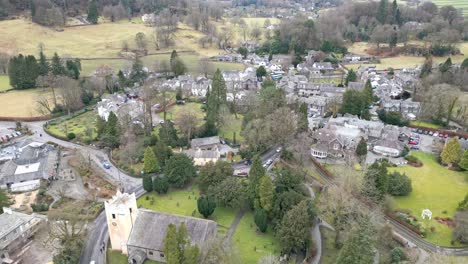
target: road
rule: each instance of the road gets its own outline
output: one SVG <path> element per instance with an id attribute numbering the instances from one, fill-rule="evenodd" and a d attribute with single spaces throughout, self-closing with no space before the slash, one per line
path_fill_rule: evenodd
<path id="1" fill-rule="evenodd" d="M 261 155 L 261 160 L 264 165 L 270 158 L 273 162 L 274 160 L 275 161 L 280 157 L 281 153 L 277 151 L 279 147 L 279 145 L 275 145 L 267 151 Z M 248 174 L 250 170 L 250 166 L 244 164 L 244 161 L 239 161 L 241 162 L 233 163 L 232 165 L 234 172 L 235 175 L 239 175 L 239 173 L 246 173 Z M 266 167 L 268 171 L 271 168 L 274 163 L 274 162 L 273 163 Z"/>
<path id="2" fill-rule="evenodd" d="M 110 181 L 123 187 L 125 192 L 131 193 L 135 192 L 136 196 L 139 197 L 145 193 L 141 184 L 141 179 L 135 178 L 119 170 L 113 166 L 109 169 L 105 169 L 101 166 L 104 161 L 108 161 L 108 157 L 107 153 L 100 149 L 94 148 L 90 146 L 81 145 L 55 138 L 45 133 L 44 128 L 45 121 L 39 122 L 31 122 L 25 123 L 34 134 L 30 137 L 34 140 L 40 142 L 52 142 L 66 148 L 76 149 L 80 151 L 84 157 L 88 157 L 102 169 L 106 178 Z M 80 261 L 81 264 L 89 264 L 92 260 L 97 264 L 105 264 L 105 253 L 100 251 L 103 244 L 108 244 L 109 237 L 105 213 L 102 211 L 90 226 L 87 239 L 82 254 Z M 276 151 L 279 146 L 275 146 L 260 157 L 264 165 L 268 159 L 276 160 L 281 154 Z M 250 167 L 241 163 L 237 163 L 233 164 L 234 170 L 249 170 Z M 0 122 L 0 127 L 14 127 L 15 124 L 11 122 Z M 271 165 L 266 169 L 270 169 Z"/>
<path id="3" fill-rule="evenodd" d="M 468 256 L 468 248 L 461 248 L 445 247 L 436 245 L 424 240 L 418 235 L 399 223 L 386 216 L 385 217 L 386 222 L 391 225 L 395 234 L 400 237 L 412 244 L 418 247 L 423 251 L 439 253 L 446 255 L 459 256 Z M 335 183 L 317 167 L 312 162 L 312 167 L 318 174 L 326 183 L 326 185 L 334 185 Z"/>

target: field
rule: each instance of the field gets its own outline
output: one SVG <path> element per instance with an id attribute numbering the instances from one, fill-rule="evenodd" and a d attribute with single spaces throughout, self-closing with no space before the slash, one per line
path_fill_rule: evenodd
<path id="1" fill-rule="evenodd" d="M 422 121 L 413 121 L 412 120 L 411 125 L 417 126 L 430 128 L 437 129 L 441 128 L 441 126 L 439 125 L 434 124 Z"/>
<path id="2" fill-rule="evenodd" d="M 428 227 L 435 226 L 435 232 L 428 232 L 427 240 L 433 243 L 444 246 L 450 246 L 452 237 L 452 229 L 444 225 L 437 222 L 434 218 L 438 216 L 441 217 L 453 217 L 455 213 L 458 203 L 463 199 L 467 192 L 468 188 L 468 183 L 465 179 L 468 172 L 457 172 L 449 170 L 437 163 L 434 156 L 430 154 L 419 152 L 411 153 L 420 159 L 424 165 L 418 168 L 407 166 L 391 169 L 393 171 L 404 173 L 410 177 L 412 181 L 413 190 L 408 196 L 402 197 L 395 197 L 395 201 L 397 208 L 403 208 L 411 210 L 414 216 L 421 221 Z M 432 220 L 422 220 L 420 214 L 423 209 L 428 209 L 432 211 Z"/>
<path id="3" fill-rule="evenodd" d="M 3 91 L 10 89 L 11 87 L 9 83 L 9 77 L 6 75 L 0 75 L 0 92 Z"/>
<path id="4" fill-rule="evenodd" d="M 451 5 L 458 9 L 463 9 L 463 15 L 466 17 L 468 17 L 468 2 L 463 0 L 430 0 L 434 3 L 440 7 L 448 5 Z"/>
<path id="5" fill-rule="evenodd" d="M 242 263 L 257 263 L 260 258 L 265 255 L 270 253 L 274 255 L 280 255 L 280 247 L 277 239 L 275 238 L 272 230 L 268 229 L 266 233 L 261 233 L 256 230 L 256 226 L 254 222 L 254 216 L 252 212 L 247 212 L 243 217 L 240 222 L 236 229 L 232 238 L 233 239 L 232 243 L 239 252 L 241 257 Z"/>
<path id="6" fill-rule="evenodd" d="M 90 139 L 94 139 L 97 135 L 95 130 L 95 126 L 97 117 L 97 113 L 94 111 L 88 111 L 84 113 L 70 119 L 65 120 L 56 124 L 49 125 L 48 129 L 50 133 L 62 137 L 66 137 L 70 133 L 74 133 L 77 138 L 86 139 L 86 138 Z M 91 136 L 86 135 L 87 129 Z"/>
<path id="7" fill-rule="evenodd" d="M 130 21 L 125 20 L 114 23 L 101 23 L 97 25 L 78 27 L 67 27 L 62 31 L 40 26 L 24 19 L 0 21 L 0 27 L 3 37 L 0 41 L 0 50 L 11 54 L 20 53 L 38 55 L 38 44 L 43 43 L 45 54 L 50 58 L 55 51 L 61 56 L 82 58 L 82 75 L 90 75 L 98 66 L 107 65 L 111 67 L 116 71 L 123 67 L 131 65 L 131 61 L 118 57 L 123 41 L 129 42 L 130 49 L 135 47 L 134 39 L 137 32 L 144 32 L 149 40 L 152 34 L 152 28 L 144 25 L 137 19 Z M 205 35 L 184 25 L 180 23 L 174 39 L 176 46 L 156 51 L 154 44 L 149 41 L 148 45 L 150 53 L 164 53 L 142 57 L 146 67 L 153 68 L 157 60 L 164 60 L 169 61 L 170 52 L 174 49 L 181 51 L 191 51 L 192 53 L 188 55 L 181 53 L 181 57 L 187 65 L 190 72 L 199 73 L 198 60 L 203 57 L 218 55 L 223 52 L 215 46 L 204 48 L 200 48 L 197 40 Z M 243 65 L 235 63 L 222 63 L 214 62 L 213 67 L 227 70 L 236 69 L 243 69 Z"/>
<path id="8" fill-rule="evenodd" d="M 197 209 L 197 200 L 200 194 L 197 187 L 193 187 L 186 190 L 181 190 L 171 191 L 167 194 L 163 195 L 159 195 L 155 193 L 146 194 L 137 200 L 137 202 L 139 207 L 147 208 L 148 209 L 181 215 L 186 216 L 192 216 L 202 218 Z M 209 219 L 213 220 L 223 227 L 228 228 L 234 219 L 237 211 L 233 209 L 223 208 L 216 208 L 214 213 L 210 217 Z M 150 200 L 146 200 L 147 196 L 154 199 L 154 204 L 151 205 Z"/>
<path id="9" fill-rule="evenodd" d="M 365 65 L 371 66 L 376 66 L 378 70 L 384 70 L 390 68 L 398 69 L 405 68 L 413 68 L 424 63 L 424 57 L 406 56 L 398 56 L 396 57 L 382 58 L 380 64 L 362 64 Z M 365 42 L 357 42 L 348 48 L 349 52 L 357 54 L 366 54 L 369 49 L 374 47 L 375 45 Z M 468 42 L 464 42 L 460 44 L 459 43 L 458 47 L 463 55 L 452 56 L 452 62 L 457 63 L 463 61 L 468 55 Z M 440 63 L 445 61 L 449 57 L 433 57 L 434 63 Z M 351 64 L 345 66 L 349 68 L 355 69 L 359 68 L 360 64 Z M 414 41 L 413 44 L 420 44 L 420 42 Z"/>
<path id="10" fill-rule="evenodd" d="M 51 94 L 48 90 L 40 89 L 32 89 L 30 90 L 18 90 L 12 91 L 5 93 L 0 94 L 0 116 L 7 117 L 32 117 L 41 116 L 41 114 L 37 111 L 36 106 L 37 106 L 36 102 L 39 96 L 43 95 L 46 96 L 51 96 Z"/>

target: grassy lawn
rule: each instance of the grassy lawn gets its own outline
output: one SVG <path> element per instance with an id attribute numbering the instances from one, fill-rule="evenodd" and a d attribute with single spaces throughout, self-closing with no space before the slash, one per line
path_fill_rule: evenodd
<path id="1" fill-rule="evenodd" d="M 152 210 L 187 216 L 192 216 L 202 218 L 197 209 L 197 198 L 199 197 L 200 193 L 197 187 L 193 187 L 185 190 L 179 190 L 171 191 L 167 194 L 161 195 L 154 193 L 146 194 L 137 200 L 138 206 Z M 223 208 L 218 207 L 209 219 L 216 221 L 220 226 L 229 227 L 234 219 L 237 212 L 235 209 Z M 154 198 L 154 204 L 151 206 L 150 200 L 146 200 L 146 196 Z"/>
<path id="2" fill-rule="evenodd" d="M 9 79 L 8 75 L 0 75 L 0 91 L 2 91 L 7 90 L 11 88 L 9 81 Z"/>
<path id="3" fill-rule="evenodd" d="M 28 90 L 16 90 L 5 93 L 0 94 L 0 116 L 7 117 L 36 117 L 42 115 L 37 110 L 37 105 L 36 103 L 39 96 L 51 96 L 51 92 L 47 89 L 30 89 Z"/>
<path id="4" fill-rule="evenodd" d="M 411 125 L 424 127 L 437 129 L 441 128 L 441 126 L 434 124 L 422 121 L 413 121 L 412 120 Z"/>
<path id="5" fill-rule="evenodd" d="M 323 246 L 322 251 L 322 256 L 320 262 L 320 264 L 333 264 L 335 263 L 339 253 L 339 250 L 335 248 L 334 243 L 335 236 L 335 232 L 327 228 L 321 227 L 320 229 L 322 236 L 322 242 Z"/>
<path id="6" fill-rule="evenodd" d="M 243 217 L 240 222 L 232 238 L 232 242 L 235 247 L 239 252 L 241 257 L 242 263 L 257 263 L 260 258 L 265 255 L 270 253 L 275 255 L 279 255 L 280 251 L 279 241 L 275 238 L 272 230 L 268 229 L 266 233 L 263 234 L 256 230 L 256 226 L 254 222 L 254 216 L 252 212 L 247 212 Z"/>
<path id="7" fill-rule="evenodd" d="M 49 126 L 49 130 L 52 134 L 57 135 L 62 137 L 66 137 L 68 133 L 75 133 L 76 137 L 84 139 L 87 138 L 94 139 L 97 135 L 95 130 L 95 126 L 97 117 L 97 113 L 94 111 L 88 111 L 84 113 L 70 119 L 64 120 L 60 123 Z M 90 138 L 86 134 L 86 129 L 92 129 L 92 134 Z"/>
<path id="8" fill-rule="evenodd" d="M 236 143 L 242 142 L 243 138 L 240 134 L 242 123 L 243 116 L 239 114 L 238 113 L 237 118 L 232 114 L 228 122 L 221 127 L 218 133 L 219 136 L 227 139 L 233 141 L 234 135 L 235 132 L 236 134 Z"/>
<path id="9" fill-rule="evenodd" d="M 166 117 L 169 120 L 177 120 L 180 115 L 186 111 L 195 115 L 197 119 L 202 119 L 206 115 L 205 114 L 202 109 L 202 104 L 200 103 L 190 102 L 183 105 L 177 105 L 177 104 L 171 107 L 167 110 Z M 163 118 L 164 114 L 163 113 L 159 113 L 160 118 Z"/>
<path id="10" fill-rule="evenodd" d="M 128 262 L 128 257 L 120 252 L 118 251 L 114 251 L 110 249 L 108 249 L 107 252 L 107 264 L 127 264 Z M 143 263 L 146 264 L 160 264 L 160 262 L 153 261 L 149 260 L 147 260 Z"/>
<path id="11" fill-rule="evenodd" d="M 398 171 L 404 173 L 410 177 L 412 181 L 413 190 L 407 197 L 395 197 L 395 202 L 397 207 L 411 210 L 414 216 L 426 225 L 426 227 L 435 227 L 435 233 L 428 232 L 427 241 L 444 246 L 449 246 L 452 238 L 452 229 L 444 225 L 437 222 L 434 218 L 438 216 L 441 217 L 453 217 L 459 202 L 463 199 L 467 192 L 468 188 L 468 183 L 465 179 L 468 172 L 457 172 L 449 170 L 437 163 L 433 155 L 421 152 L 411 153 L 420 159 L 424 165 L 418 168 L 407 166 L 391 169 L 393 171 Z M 432 211 L 432 220 L 422 220 L 420 214 L 423 209 L 428 209 Z M 447 211 L 444 215 L 443 211 Z"/>

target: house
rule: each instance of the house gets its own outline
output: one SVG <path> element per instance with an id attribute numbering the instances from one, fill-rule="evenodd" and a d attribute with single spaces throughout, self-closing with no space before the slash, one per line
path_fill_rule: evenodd
<path id="1" fill-rule="evenodd" d="M 372 150 L 374 153 L 389 157 L 399 157 L 401 152 L 404 147 L 404 143 L 398 140 L 398 136 L 400 135 L 400 131 L 398 127 L 392 126 L 386 126 L 380 139 L 378 139 L 374 142 L 372 142 Z"/>
<path id="2" fill-rule="evenodd" d="M 40 180 L 50 180 L 56 176 L 55 168 L 58 161 L 58 153 L 53 146 L 28 140 L 25 140 L 20 142 L 16 142 L 0 150 L 0 153 L 8 152 L 14 154 L 11 155 L 9 160 L 3 160 L 3 163 L 0 163 L 0 188 L 18 192 L 33 190 L 39 188 Z"/>
<path id="3" fill-rule="evenodd" d="M 365 64 L 373 62 L 377 60 L 378 58 L 374 56 L 368 55 L 349 54 L 348 54 L 344 56 L 342 60 L 343 63 L 350 63 L 348 64 L 357 63 L 361 63 Z"/>
<path id="4" fill-rule="evenodd" d="M 3 214 L 0 215 L 0 263 L 21 263 L 21 256 L 24 252 L 25 248 L 23 248 L 33 235 L 37 232 L 41 225 L 45 220 L 47 216 L 32 214 L 32 215 L 16 212 L 9 208 L 3 208 Z"/>
<path id="5" fill-rule="evenodd" d="M 231 70 L 233 71 L 221 71 L 226 84 L 227 89 L 230 93 L 235 90 L 255 90 L 259 89 L 260 83 L 256 76 L 256 69 L 252 67 L 249 67 L 242 71 Z"/>
<path id="6" fill-rule="evenodd" d="M 224 62 L 241 62 L 243 61 L 243 57 L 241 54 L 235 53 L 229 53 L 227 54 L 223 54 L 215 56 L 211 58 L 212 60 Z"/>
<path id="7" fill-rule="evenodd" d="M 363 91 L 365 86 L 365 82 L 349 82 L 347 87 L 347 91 L 348 90 Z"/>
<path id="8" fill-rule="evenodd" d="M 210 162 L 216 163 L 221 157 L 220 148 L 220 140 L 218 136 L 212 136 L 214 137 L 200 138 L 196 138 L 191 140 L 191 149 L 183 151 L 185 154 L 193 159 L 195 165 L 199 166 L 203 166 Z"/>
<path id="9" fill-rule="evenodd" d="M 207 92 L 211 88 L 212 80 L 207 78 L 204 76 L 199 76 L 195 78 L 188 74 L 185 75 L 181 75 L 176 78 L 171 79 L 167 80 L 163 83 L 163 86 L 170 90 L 174 91 L 181 90 L 184 96 L 205 97 Z"/>
<path id="10" fill-rule="evenodd" d="M 282 77 L 278 82 L 278 83 L 277 87 L 282 89 L 287 93 L 296 93 L 299 88 L 300 87 L 304 87 L 302 86 L 309 82 L 308 81 L 307 77 L 303 75 L 295 75 L 291 73 L 287 75 Z"/>
<path id="11" fill-rule="evenodd" d="M 329 75 L 333 73 L 334 69 L 334 68 L 331 62 L 315 62 L 317 63 L 313 63 L 311 69 L 310 68 L 311 73 L 317 76 L 324 75 Z"/>
<path id="12" fill-rule="evenodd" d="M 138 209 L 135 194 L 121 193 L 119 190 L 116 195 L 109 200 L 105 202 L 105 210 L 112 250 L 117 250 L 128 256 L 128 263 L 137 264 L 142 264 L 147 259 L 159 262 L 166 262 L 164 247 L 164 241 L 169 223 L 178 226 L 184 223 L 187 229 L 190 245 L 197 245 L 201 248 L 203 244 L 215 238 L 217 231 L 217 225 L 214 221 L 165 213 L 143 209 Z"/>
<path id="13" fill-rule="evenodd" d="M 411 119 L 414 115 L 415 117 L 419 116 L 420 110 L 421 107 L 419 102 L 415 102 L 410 99 L 406 100 L 386 100 L 381 102 L 381 108 L 388 112 L 397 112 L 401 113 L 404 117 L 409 118 Z"/>

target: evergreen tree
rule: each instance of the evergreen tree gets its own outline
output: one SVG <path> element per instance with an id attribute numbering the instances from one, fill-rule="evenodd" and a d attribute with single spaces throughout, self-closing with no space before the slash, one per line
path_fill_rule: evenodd
<path id="1" fill-rule="evenodd" d="M 159 172 L 160 168 L 156 157 L 154 153 L 152 148 L 148 146 L 145 150 L 144 155 L 144 165 L 143 169 L 146 175 L 147 174 L 155 173 Z"/>
<path id="2" fill-rule="evenodd" d="M 209 162 L 204 166 L 200 168 L 199 172 L 198 181 L 201 192 L 205 192 L 211 186 L 217 185 L 227 178 L 233 176 L 233 169 L 231 164 L 225 161 L 220 160 L 215 163 Z"/>
<path id="3" fill-rule="evenodd" d="M 66 66 L 67 76 L 69 76 L 69 77 L 77 80 L 79 78 L 81 69 L 81 63 L 80 59 L 77 59 L 73 60 L 67 60 L 66 62 Z"/>
<path id="4" fill-rule="evenodd" d="M 177 187 L 182 187 L 186 184 L 196 176 L 196 169 L 193 164 L 193 161 L 186 155 L 181 153 L 177 153 L 172 155 L 166 163 L 164 170 L 164 173 L 168 180 L 171 185 Z"/>
<path id="5" fill-rule="evenodd" d="M 54 56 L 52 57 L 50 69 L 51 73 L 55 76 L 64 75 L 66 74 L 66 70 L 62 63 L 61 59 L 57 53 L 54 53 Z"/>
<path id="6" fill-rule="evenodd" d="M 120 136 L 120 130 L 117 116 L 111 111 L 109 114 L 108 118 L 102 133 L 100 137 L 101 139 L 107 147 L 114 148 L 118 146 L 119 146 L 120 140 L 119 142 Z"/>
<path id="7" fill-rule="evenodd" d="M 165 144 L 164 142 L 160 141 L 158 141 L 154 147 L 154 152 L 159 163 L 161 167 L 164 167 L 167 161 L 172 155 L 172 149 Z"/>
<path id="8" fill-rule="evenodd" d="M 267 213 L 262 209 L 257 209 L 255 210 L 254 221 L 255 223 L 261 232 L 264 233 L 266 232 L 268 226 Z"/>
<path id="9" fill-rule="evenodd" d="M 260 179 L 266 174 L 265 169 L 264 169 L 260 158 L 257 154 L 253 159 L 249 174 L 248 189 L 248 195 L 251 206 L 255 206 L 256 203 L 258 203 L 258 199 L 257 188 L 260 182 Z"/>
<path id="10" fill-rule="evenodd" d="M 374 237 L 375 231 L 369 219 L 365 218 L 357 225 L 352 229 L 339 254 L 336 263 L 339 264 L 364 264 L 373 263 L 375 254 L 374 249 Z"/>
<path id="11" fill-rule="evenodd" d="M 30 55 L 26 56 L 19 54 L 19 55 L 11 58 L 8 67 L 8 72 L 11 86 L 16 89 L 25 89 L 34 88 L 36 84 L 36 80 L 39 75 L 39 66 L 34 56 Z"/>
<path id="12" fill-rule="evenodd" d="M 120 87 L 123 88 L 127 86 L 128 82 L 128 81 L 124 75 L 122 71 L 123 70 L 119 70 L 118 74 L 117 75 L 119 82 Z"/>
<path id="13" fill-rule="evenodd" d="M 367 153 L 367 143 L 365 139 L 363 138 L 362 137 L 358 144 L 356 148 L 356 154 L 360 160 L 361 164 L 364 160 L 365 161 Z"/>
<path id="14" fill-rule="evenodd" d="M 357 76 L 355 71 L 352 69 L 351 68 L 348 72 L 347 76 L 345 80 L 345 85 L 348 86 L 349 82 L 355 82 L 357 80 Z"/>
<path id="15" fill-rule="evenodd" d="M 226 104 L 227 92 L 226 84 L 221 72 L 218 68 L 214 74 L 213 79 L 212 86 L 211 90 L 207 99 L 207 123 L 213 124 L 217 127 L 219 125 L 220 113 L 221 106 Z"/>
<path id="16" fill-rule="evenodd" d="M 298 113 L 299 117 L 298 124 L 298 131 L 301 132 L 307 132 L 309 128 L 308 117 L 307 103 L 302 103 L 299 108 L 299 112 Z"/>
<path id="17" fill-rule="evenodd" d="M 179 58 L 179 57 L 176 50 L 173 50 L 170 57 L 170 63 L 171 69 L 173 69 L 175 65 L 175 64 Z"/>
<path id="18" fill-rule="evenodd" d="M 202 196 L 198 198 L 197 203 L 198 210 L 200 214 L 204 216 L 204 218 L 208 218 L 211 214 L 212 215 L 216 207 L 216 203 L 215 203 L 214 199 L 208 196 Z"/>
<path id="19" fill-rule="evenodd" d="M 256 72 L 256 76 L 259 78 L 263 77 L 267 75 L 267 72 L 264 66 L 259 66 L 261 67 L 257 68 Z"/>
<path id="20" fill-rule="evenodd" d="M 177 132 L 172 122 L 165 122 L 165 123 L 161 125 L 159 132 L 159 138 L 162 143 L 168 146 L 175 147 L 177 146 L 178 140 Z"/>
<path id="21" fill-rule="evenodd" d="M 273 205 L 274 189 L 273 183 L 270 177 L 268 176 L 263 176 L 260 180 L 257 192 L 259 197 L 259 203 L 261 208 L 268 212 L 272 209 Z"/>
<path id="22" fill-rule="evenodd" d="M 305 249 L 309 241 L 310 235 L 309 230 L 312 224 L 313 220 L 309 214 L 309 207 L 307 201 L 304 200 L 287 212 L 282 219 L 279 227 L 277 231 L 277 236 L 280 242 L 283 252 L 287 253 L 292 252 L 299 252 Z"/>
<path id="23" fill-rule="evenodd" d="M 166 233 L 164 240 L 164 250 L 167 264 L 198 264 L 200 254 L 199 250 L 197 246 L 191 246 L 189 240 L 187 229 L 184 223 L 181 223 L 178 229 L 174 224 L 169 224 Z"/>
<path id="24" fill-rule="evenodd" d="M 380 0 L 379 6 L 378 8 L 377 19 L 381 24 L 385 24 L 387 22 L 388 8 L 388 0 Z"/>
<path id="25" fill-rule="evenodd" d="M 404 196 L 409 194 L 412 190 L 412 182 L 410 178 L 404 174 L 402 174 L 398 172 L 394 172 L 390 174 L 389 175 L 389 179 L 388 190 L 389 194 L 393 195 L 394 196 Z"/>
<path id="26" fill-rule="evenodd" d="M 462 63 L 460 67 L 462 70 L 468 69 L 468 58 L 465 58 Z"/>
<path id="27" fill-rule="evenodd" d="M 142 179 L 143 181 L 143 189 L 147 192 L 151 192 L 153 189 L 153 185 L 152 176 L 148 175 L 144 175 Z"/>
<path id="28" fill-rule="evenodd" d="M 373 104 L 373 92 L 372 85 L 370 81 L 370 79 L 369 78 L 366 82 L 363 92 L 363 96 L 365 97 L 366 101 L 366 106 L 369 106 Z"/>
<path id="29" fill-rule="evenodd" d="M 465 150 L 463 156 L 462 156 L 460 161 L 458 165 L 459 165 L 459 167 L 465 170 L 468 170 L 468 150 Z"/>
<path id="30" fill-rule="evenodd" d="M 159 194 L 166 194 L 169 188 L 169 183 L 166 177 L 156 177 L 153 181 L 153 190 L 157 192 Z"/>
<path id="31" fill-rule="evenodd" d="M 440 72 L 444 73 L 450 70 L 452 66 L 452 61 L 450 57 L 444 62 L 444 63 L 440 65 L 439 70 Z"/>
<path id="32" fill-rule="evenodd" d="M 441 154 L 441 158 L 443 163 L 452 166 L 455 164 L 459 164 L 457 163 L 461 161 L 462 150 L 460 144 L 457 138 L 455 137 L 454 137 L 448 141 L 443 150 Z"/>
<path id="33" fill-rule="evenodd" d="M 343 113 L 349 113 L 349 114 L 361 116 L 366 109 L 367 98 L 363 96 L 364 95 L 360 92 L 355 90 L 348 90 L 343 94 L 342 106 L 340 111 Z"/>
<path id="34" fill-rule="evenodd" d="M 41 49 L 39 56 L 39 59 L 38 72 L 40 76 L 47 76 L 49 72 L 49 64 L 47 60 L 45 55 Z"/>
<path id="35" fill-rule="evenodd" d="M 142 62 L 141 61 L 139 57 L 136 57 L 136 58 L 132 66 L 132 70 L 130 76 L 130 80 L 132 83 L 141 83 L 146 79 L 147 75 L 146 71 L 144 71 Z"/>
<path id="36" fill-rule="evenodd" d="M 381 201 L 388 190 L 388 178 L 387 165 L 387 161 L 376 161 L 369 167 L 364 177 L 363 192 L 368 197 L 377 202 Z"/>
<path id="37" fill-rule="evenodd" d="M 432 71 L 432 65 L 433 63 L 431 55 L 427 56 L 423 65 L 421 69 L 420 78 L 424 78 L 429 75 Z"/>
<path id="38" fill-rule="evenodd" d="M 97 118 L 96 124 L 96 128 L 97 136 L 98 138 L 104 134 L 105 129 L 106 125 L 106 121 L 102 118 L 99 115 Z"/>
<path id="39" fill-rule="evenodd" d="M 89 5 L 88 8 L 88 13 L 87 18 L 88 22 L 92 23 L 93 24 L 97 24 L 98 22 L 98 18 L 99 16 L 97 4 L 95 0 L 92 0 Z"/>
<path id="40" fill-rule="evenodd" d="M 173 224 L 169 224 L 167 229 L 166 231 L 166 235 L 164 239 L 164 250 L 166 261 L 167 264 L 180 264 L 180 262 L 181 258 L 182 258 L 178 241 L 177 236 L 177 227 Z"/>

